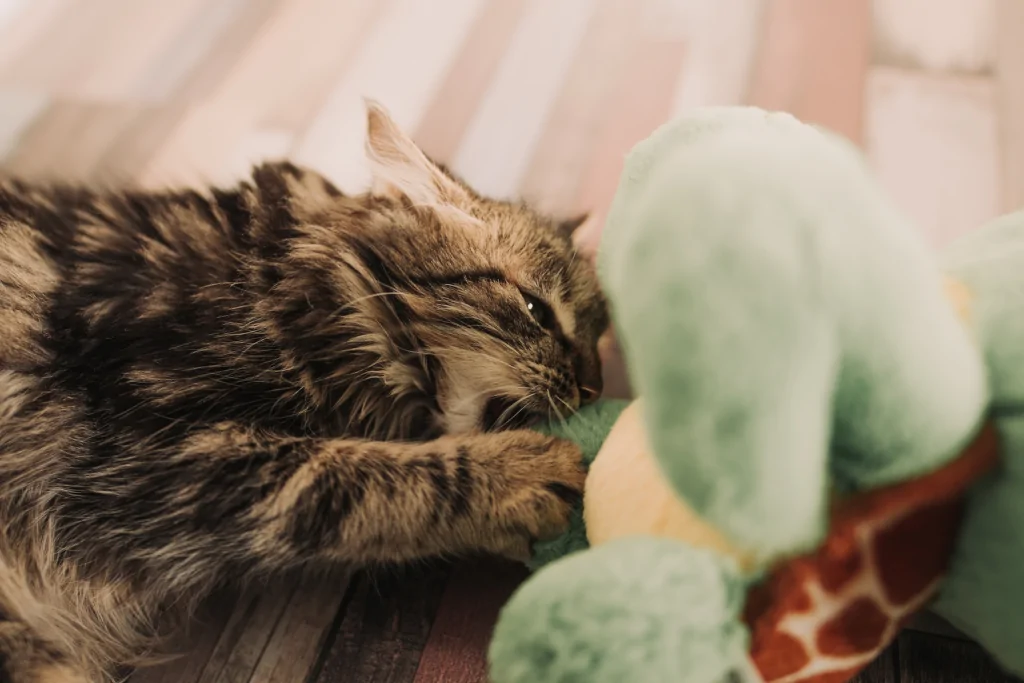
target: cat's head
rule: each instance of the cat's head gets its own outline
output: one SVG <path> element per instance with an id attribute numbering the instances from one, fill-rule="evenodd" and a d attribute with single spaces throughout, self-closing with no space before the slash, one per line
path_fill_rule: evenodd
<path id="1" fill-rule="evenodd" d="M 557 220 L 520 203 L 484 198 L 450 171 L 427 157 L 378 104 L 368 101 L 366 150 L 374 173 L 370 194 L 344 202 L 325 198 L 308 222 L 325 224 L 324 235 L 339 235 L 343 242 L 331 257 L 342 259 L 335 277 L 353 295 L 346 305 L 349 320 L 358 320 L 358 343 L 373 359 L 360 375 L 383 383 L 397 400 L 428 396 L 435 426 L 450 433 L 515 426 L 555 414 L 565 414 L 597 398 L 603 389 L 597 342 L 608 326 L 607 304 L 600 291 L 592 260 L 577 252 L 572 235 L 583 219 Z"/>

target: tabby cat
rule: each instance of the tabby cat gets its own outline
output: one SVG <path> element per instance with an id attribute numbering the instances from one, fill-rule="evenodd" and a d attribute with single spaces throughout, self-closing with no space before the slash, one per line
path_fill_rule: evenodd
<path id="1" fill-rule="evenodd" d="M 575 253 L 570 233 L 580 220 L 558 222 L 517 203 L 486 199 L 421 151 L 378 104 L 367 103 L 367 150 L 374 169 L 373 187 L 363 195 L 344 195 L 318 174 L 286 163 L 263 164 L 233 189 L 152 192 L 35 185 L 11 179 L 0 184 L 0 680 L 21 683 L 106 681 L 150 651 L 156 617 L 172 604 L 190 603 L 227 578 L 262 577 L 310 565 L 386 563 L 478 551 L 522 558 L 533 539 L 561 531 L 584 482 L 576 446 L 524 429 L 533 420 L 573 410 L 602 391 L 596 341 L 608 323 L 592 264 Z"/>

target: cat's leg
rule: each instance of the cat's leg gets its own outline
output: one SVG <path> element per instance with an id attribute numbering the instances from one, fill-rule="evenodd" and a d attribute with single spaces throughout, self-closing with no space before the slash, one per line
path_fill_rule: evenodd
<path id="1" fill-rule="evenodd" d="M 367 563 L 402 561 L 438 555 L 484 551 L 525 558 L 533 539 L 559 533 L 567 524 L 570 511 L 582 489 L 584 475 L 576 445 L 528 431 L 445 437 L 422 443 L 267 437 L 241 427 L 226 425 L 193 435 L 172 452 L 147 457 L 117 458 L 80 474 L 78 490 L 63 511 L 66 540 L 88 539 L 82 550 L 110 553 L 116 561 L 152 567 L 171 580 L 185 582 L 222 572 L 225 567 L 271 572 L 315 560 Z"/>

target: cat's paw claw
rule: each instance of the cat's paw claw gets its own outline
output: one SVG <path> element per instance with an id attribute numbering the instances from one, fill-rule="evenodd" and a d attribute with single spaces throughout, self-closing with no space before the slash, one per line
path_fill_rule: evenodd
<path id="1" fill-rule="evenodd" d="M 508 464 L 509 488 L 499 516 L 500 522 L 517 541 L 508 545 L 529 547 L 535 540 L 550 540 L 565 532 L 569 527 L 572 511 L 581 504 L 585 474 L 579 449 L 572 442 L 548 438 L 540 454 L 525 456 L 515 456 L 515 461 Z"/>

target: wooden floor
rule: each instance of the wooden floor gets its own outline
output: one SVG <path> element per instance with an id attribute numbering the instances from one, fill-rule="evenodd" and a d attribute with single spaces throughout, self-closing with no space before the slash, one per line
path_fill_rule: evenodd
<path id="1" fill-rule="evenodd" d="M 143 0 L 0 0 L 0 161 L 5 168 L 30 176 L 132 181 L 152 186 L 173 182 L 229 182 L 259 158 L 288 156 L 319 169 L 350 190 L 366 181 L 361 155 L 362 95 L 379 98 L 425 147 L 488 193 L 527 196 L 551 211 L 603 210 L 613 193 L 624 152 L 666 118 L 696 105 L 748 103 L 785 110 L 838 131 L 862 146 L 887 189 L 936 247 L 1002 211 L 1024 205 L 1024 0 Z M 309 579 L 218 598 L 179 646 L 183 657 L 167 667 L 137 673 L 135 681 L 193 683 L 302 682 L 475 683 L 484 679 L 482 655 L 495 612 L 522 573 L 506 566 L 419 567 L 400 574 Z M 999 676 L 971 644 L 957 638 L 910 630 L 866 675 L 874 682 L 998 681 Z"/>

